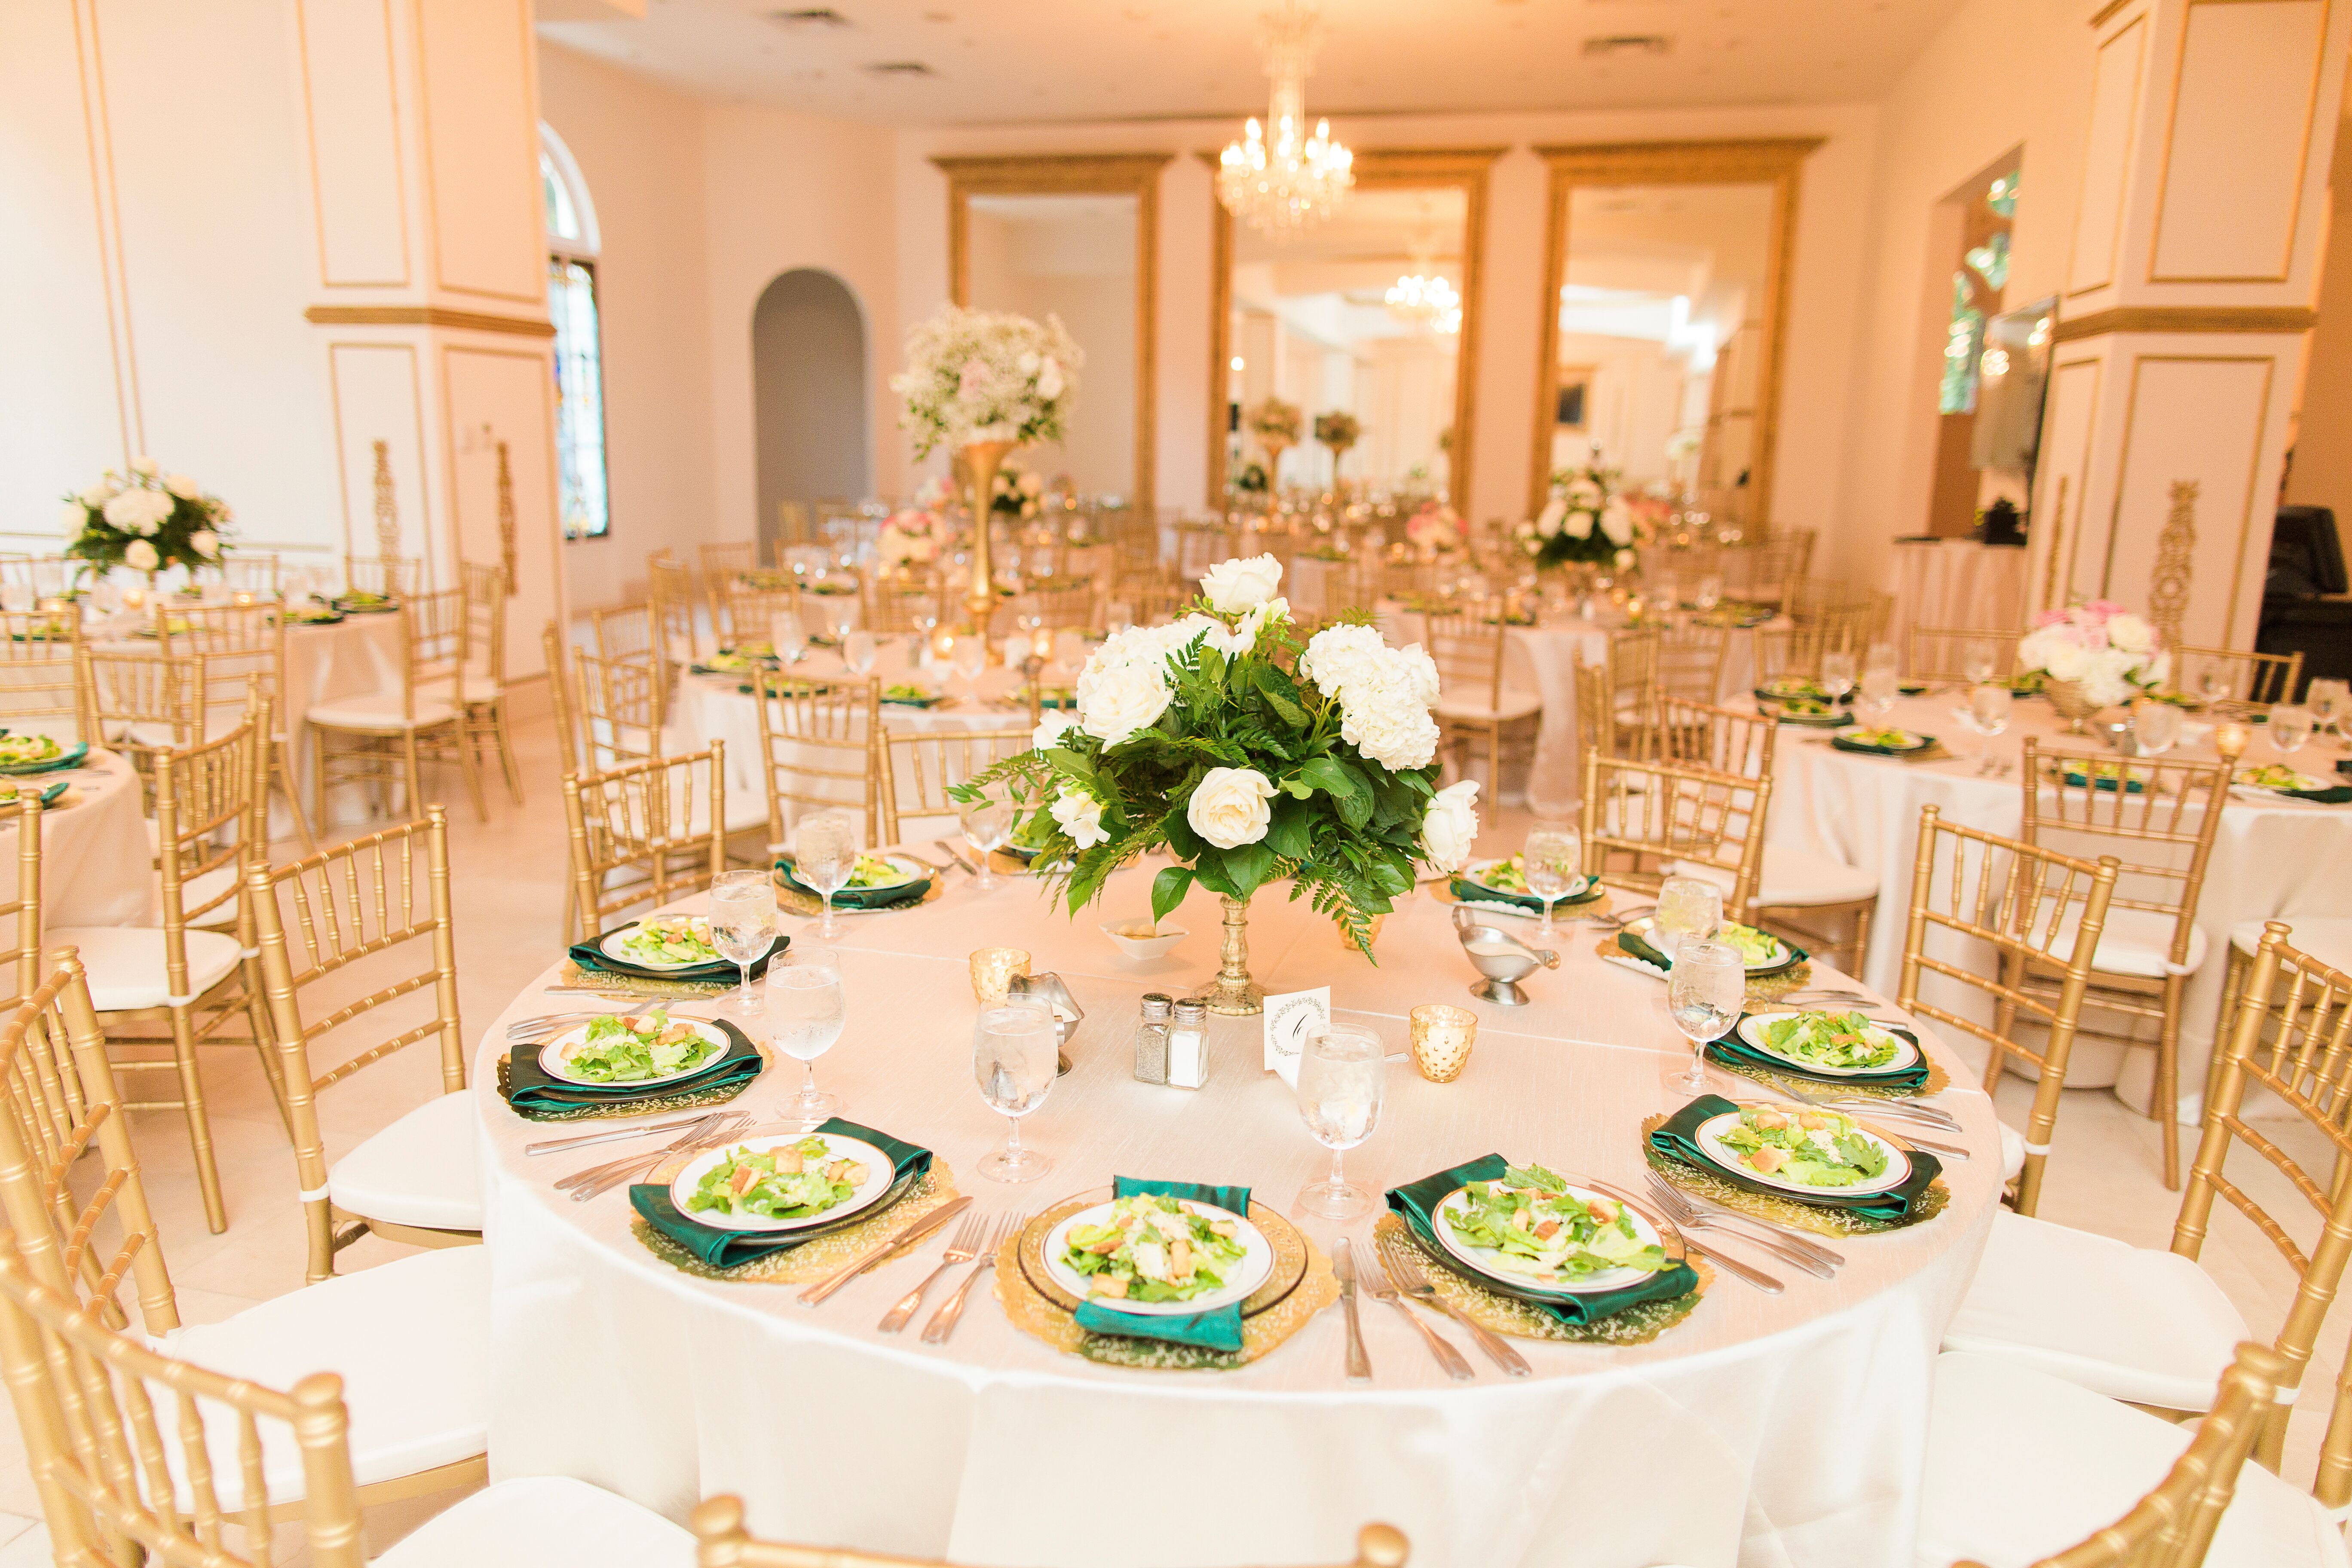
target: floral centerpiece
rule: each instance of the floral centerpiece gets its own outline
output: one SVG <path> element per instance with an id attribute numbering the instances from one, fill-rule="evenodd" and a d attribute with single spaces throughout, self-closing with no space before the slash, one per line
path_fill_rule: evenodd
<path id="1" fill-rule="evenodd" d="M 1370 922 L 1413 886 L 1416 861 L 1447 872 L 1464 864 L 1476 831 L 1475 781 L 1438 788 L 1437 668 L 1419 645 L 1391 648 L 1360 610 L 1301 643 L 1277 589 L 1283 568 L 1268 555 L 1223 562 L 1202 579 L 1202 593 L 1173 624 L 1118 633 L 1095 652 L 1076 679 L 1075 710 L 1046 714 L 1028 752 L 1002 762 L 952 793 L 967 800 L 1001 783 L 1012 795 L 1043 864 L 1066 866 L 1059 875 L 1072 913 L 1099 896 L 1110 873 L 1163 844 L 1181 863 L 1160 871 L 1150 892 L 1155 921 L 1173 910 L 1196 881 L 1224 899 L 1226 948 L 1211 1005 L 1223 1013 L 1255 1013 L 1258 994 L 1246 972 L 1247 901 L 1262 886 L 1284 880 L 1368 950 Z"/>
<path id="2" fill-rule="evenodd" d="M 876 539 L 877 559 L 886 567 L 897 569 L 929 564 L 939 559 L 948 531 L 946 522 L 937 511 L 927 507 L 903 509 L 887 520 Z"/>
<path id="3" fill-rule="evenodd" d="M 1270 395 L 1246 411 L 1244 423 L 1267 453 L 1266 469 L 1271 482 L 1277 474 L 1282 453 L 1300 442 L 1304 414 L 1298 405 Z"/>
<path id="4" fill-rule="evenodd" d="M 1517 533 L 1521 549 L 1540 566 L 1580 563 L 1627 571 L 1635 564 L 1638 532 L 1634 513 L 1623 496 L 1616 492 L 1617 470 L 1602 468 L 1595 461 L 1553 473 L 1550 499 L 1537 518 L 1520 525 Z"/>
<path id="5" fill-rule="evenodd" d="M 2042 613 L 2017 647 L 2015 667 L 2019 672 L 2042 671 L 2054 706 L 2073 720 L 2096 709 L 2122 704 L 2161 685 L 2169 675 L 2170 656 L 2159 648 L 2156 631 L 2147 620 L 2103 598 Z"/>
<path id="6" fill-rule="evenodd" d="M 218 561 L 233 513 L 217 497 L 205 495 L 193 477 L 178 473 L 164 475 L 154 458 L 143 456 L 132 458 L 127 477 L 107 471 L 97 483 L 64 500 L 63 522 L 69 540 L 62 553 L 84 562 L 99 574 L 121 565 L 152 574 L 174 564 L 193 569 Z"/>
<path id="7" fill-rule="evenodd" d="M 1408 542 L 1426 552 L 1450 552 L 1462 547 L 1465 541 L 1465 533 L 1460 515 L 1449 505 L 1433 500 L 1424 503 L 1407 519 L 1405 529 Z"/>
<path id="8" fill-rule="evenodd" d="M 1334 409 L 1317 415 L 1313 423 L 1314 438 L 1330 451 L 1333 462 L 1333 478 L 1336 485 L 1339 462 L 1346 453 L 1361 438 L 1361 425 L 1356 416 L 1347 410 Z"/>

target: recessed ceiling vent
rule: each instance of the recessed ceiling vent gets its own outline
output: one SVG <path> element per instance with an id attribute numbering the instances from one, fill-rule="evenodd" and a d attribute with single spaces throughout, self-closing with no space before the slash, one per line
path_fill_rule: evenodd
<path id="1" fill-rule="evenodd" d="M 935 77 L 938 73 L 927 64 L 918 61 L 886 61 L 866 64 L 861 68 L 866 73 L 878 78 L 898 79 L 922 79 Z"/>
<path id="2" fill-rule="evenodd" d="M 1580 49 L 1586 57 L 1611 58 L 1644 56 L 1665 56 L 1672 51 L 1672 38 L 1663 35 L 1618 35 L 1585 37 Z"/>
<path id="3" fill-rule="evenodd" d="M 774 10 L 766 14 L 767 19 L 785 28 L 815 30 L 846 28 L 853 25 L 846 16 L 829 7 Z"/>

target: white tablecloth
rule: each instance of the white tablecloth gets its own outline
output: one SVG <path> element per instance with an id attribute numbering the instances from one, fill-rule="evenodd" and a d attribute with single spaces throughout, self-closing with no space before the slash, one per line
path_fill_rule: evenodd
<path id="1" fill-rule="evenodd" d="M 1895 601 L 1887 635 L 1898 649 L 1907 649 L 1909 631 L 1915 627 L 1948 629 L 2011 629 L 2021 626 L 2026 610 L 2028 550 L 2022 547 L 1988 545 L 1968 539 L 1902 540 L 1894 544 L 1890 587 Z M 1816 573 L 1829 570 L 1816 562 Z"/>
<path id="2" fill-rule="evenodd" d="M 142 788 L 129 761 L 113 752 L 93 748 L 83 769 L 61 774 L 29 775 L 11 780 L 30 787 L 63 778 L 69 782 L 66 795 L 42 813 L 44 926 L 109 926 L 146 924 L 160 919 L 157 887 L 144 821 Z M 0 903 L 17 897 L 18 833 L 13 814 L 0 824 Z M 14 917 L 0 919 L 0 949 L 15 942 Z"/>
<path id="3" fill-rule="evenodd" d="M 891 1264 L 811 1311 L 783 1288 L 699 1282 L 656 1261 L 632 1238 L 624 1194 L 574 1205 L 549 1185 L 584 1157 L 524 1158 L 520 1145 L 551 1131 L 516 1119 L 490 1088 L 506 1018 L 493 1020 L 477 1062 L 494 1284 L 493 1477 L 573 1474 L 681 1519 L 700 1495 L 743 1492 L 756 1530 L 788 1539 L 993 1563 L 1198 1565 L 1338 1560 L 1370 1519 L 1403 1527 L 1425 1568 L 1907 1563 L 1935 1349 L 1990 1225 L 2000 1173 L 1989 1102 L 1967 1089 L 1948 1096 L 1979 1159 L 1949 1167 L 1952 1206 L 1927 1226 L 1838 1245 L 1851 1261 L 1832 1283 L 1787 1269 L 1781 1296 L 1720 1277 L 1693 1317 L 1652 1344 L 1610 1349 L 1521 1342 L 1535 1376 L 1451 1384 L 1394 1312 L 1367 1300 L 1362 1317 L 1376 1383 L 1344 1382 L 1340 1314 L 1328 1311 L 1268 1357 L 1235 1373 L 1150 1373 L 1059 1355 L 1013 1328 L 982 1289 L 948 1346 L 877 1334 L 875 1321 L 921 1270 Z M 1217 1021 L 1212 1082 L 1199 1093 L 1137 1084 L 1129 1072 L 1138 996 L 1201 984 L 1217 962 L 1215 902 L 1196 893 L 1172 920 L 1192 933 L 1172 956 L 1141 964 L 1121 959 L 1089 914 L 1069 921 L 1019 879 L 985 897 L 959 877 L 935 904 L 851 921 L 844 952 L 850 1025 L 817 1072 L 847 1117 L 933 1148 L 985 1212 L 1034 1211 L 1124 1174 L 1244 1183 L 1279 1210 L 1325 1165 L 1281 1080 L 1261 1070 L 1255 1021 Z M 1407 1007 L 1438 999 L 1476 1007 L 1483 1031 L 1465 1077 L 1439 1087 L 1392 1063 L 1380 1127 L 1347 1161 L 1354 1178 L 1384 1188 L 1493 1150 L 1630 1184 L 1643 1172 L 1637 1123 L 1671 1102 L 1663 1076 L 1682 1055 L 1655 982 L 1593 959 L 1590 933 L 1565 942 L 1562 970 L 1535 976 L 1526 1009 L 1475 1003 L 1443 906 L 1420 896 L 1387 921 L 1377 969 L 1342 950 L 1329 923 L 1270 889 L 1253 908 L 1253 969 L 1277 991 L 1329 984 L 1342 1014 L 1367 1018 L 1401 1051 Z M 1056 1168 L 1034 1186 L 997 1187 L 974 1170 L 1004 1129 L 971 1084 L 969 950 L 1009 942 L 1066 977 L 1088 1016 L 1069 1049 L 1076 1067 L 1024 1127 Z M 1114 879 L 1102 918 L 1140 910 L 1152 866 Z M 798 1077 L 788 1060 L 738 1102 L 765 1113 Z M 534 987 L 507 1016 L 547 1010 Z"/>

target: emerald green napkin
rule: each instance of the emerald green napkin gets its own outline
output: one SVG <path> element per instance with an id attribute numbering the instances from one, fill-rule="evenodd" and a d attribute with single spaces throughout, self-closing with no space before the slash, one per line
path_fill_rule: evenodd
<path id="1" fill-rule="evenodd" d="M 1679 1299 L 1699 1287 L 1696 1273 L 1687 1263 L 1676 1262 L 1638 1283 L 1610 1291 L 1576 1293 L 1551 1289 L 1531 1282 L 1522 1284 L 1479 1274 L 1475 1280 L 1482 1287 L 1541 1308 L 1568 1324 L 1591 1323 L 1644 1301 Z M 1386 1193 L 1387 1205 L 1400 1215 L 1433 1259 L 1447 1259 L 1453 1255 L 1436 1237 L 1436 1207 L 1452 1191 L 1470 1182 L 1499 1180 L 1510 1164 L 1502 1155 L 1490 1153 Z"/>
<path id="2" fill-rule="evenodd" d="M 1462 876 L 1451 879 L 1450 890 L 1455 898 L 1465 902 L 1507 903 L 1539 914 L 1544 908 L 1542 899 L 1531 894 L 1516 893 L 1483 885 Z M 1604 889 L 1596 879 L 1590 879 L 1583 892 L 1555 900 L 1552 908 L 1557 910 L 1589 902 L 1601 896 Z"/>
<path id="3" fill-rule="evenodd" d="M 687 968 L 652 968 L 604 953 L 600 946 L 606 939 L 639 922 L 633 921 L 569 947 L 568 957 L 583 971 L 648 980 L 698 982 L 719 980 L 738 981 L 741 973 L 731 961 L 720 960 Z M 790 936 L 780 934 L 773 940 L 768 952 L 751 965 L 751 978 L 757 980 L 763 976 L 770 963 L 790 946 Z"/>
<path id="4" fill-rule="evenodd" d="M 1922 745 L 1913 747 L 1895 747 L 1858 742 L 1841 735 L 1832 735 L 1830 743 L 1833 749 L 1854 753 L 1895 757 L 1909 756 L 1933 749 L 1937 738 L 1929 735 L 1921 735 Z"/>
<path id="5" fill-rule="evenodd" d="M 717 1060 L 691 1076 L 654 1085 L 634 1084 L 593 1085 L 573 1083 L 551 1075 L 541 1066 L 541 1044 L 517 1045 L 509 1052 L 507 1098 L 517 1112 L 527 1115 L 533 1110 L 589 1105 L 606 1105 L 633 1099 L 655 1099 L 747 1082 L 763 1070 L 764 1061 L 750 1038 L 730 1020 L 710 1020 L 729 1037 L 729 1047 Z"/>
<path id="6" fill-rule="evenodd" d="M 1087 1300 L 1076 1310 L 1076 1322 L 1087 1332 L 1171 1342 L 1226 1352 L 1240 1352 L 1244 1344 L 1242 1319 L 1238 1301 L 1198 1313 L 1181 1315 L 1149 1315 L 1119 1310 Z M 1216 1185 L 1118 1177 L 1114 1180 L 1114 1198 L 1145 1195 L 1168 1195 L 1216 1206 L 1247 1218 L 1251 1194 L 1247 1186 Z"/>
<path id="7" fill-rule="evenodd" d="M 630 1188 L 631 1206 L 655 1229 L 683 1247 L 711 1268 L 727 1268 L 786 1251 L 840 1228 L 832 1223 L 792 1233 L 740 1232 L 707 1226 L 689 1217 L 675 1207 L 667 1184 L 636 1184 Z M 859 1140 L 878 1147 L 894 1163 L 892 1186 L 929 1168 L 933 1153 L 871 1129 L 835 1117 L 814 1131 Z M 871 1207 L 846 1217 L 843 1223 L 860 1222 L 881 1211 Z"/>
<path id="8" fill-rule="evenodd" d="M 1907 1152 L 1912 1173 L 1898 1187 L 1865 1194 L 1800 1194 L 1756 1181 L 1719 1163 L 1702 1152 L 1696 1139 L 1696 1129 L 1706 1121 L 1741 1109 L 1720 1096 L 1701 1095 L 1649 1136 L 1649 1146 L 1662 1154 L 1719 1177 L 1748 1191 L 1821 1206 L 1847 1209 L 1884 1224 L 1902 1224 L 1915 1203 L 1941 1173 L 1941 1163 L 1931 1154 L 1916 1150 Z"/>
<path id="9" fill-rule="evenodd" d="M 919 903 L 929 889 L 931 878 L 919 875 L 908 882 L 878 889 L 843 888 L 834 895 L 833 902 L 835 909 L 883 910 Z M 793 888 L 812 897 L 823 898 L 819 891 L 798 879 L 793 856 L 780 855 L 774 864 Z"/>
<path id="10" fill-rule="evenodd" d="M 1734 1030 L 1706 1047 L 1708 1058 L 1727 1065 L 1752 1068 L 1828 1085 L 1865 1085 L 1916 1091 L 1924 1088 L 1930 1076 L 1930 1068 L 1924 1053 L 1908 1068 L 1867 1072 L 1833 1074 L 1814 1072 L 1749 1046 L 1734 1026 Z M 1880 1023 L 1879 1026 L 1918 1046 L 1917 1037 L 1910 1029 Z"/>
<path id="11" fill-rule="evenodd" d="M 1643 937 L 1629 929 L 1619 932 L 1617 942 L 1620 951 L 1631 957 L 1664 971 L 1671 971 L 1673 962 Z M 1810 957 L 1807 952 L 1784 939 L 1780 939 L 1790 956 L 1787 961 L 1769 971 L 1750 971 L 1749 974 L 1780 973 Z"/>

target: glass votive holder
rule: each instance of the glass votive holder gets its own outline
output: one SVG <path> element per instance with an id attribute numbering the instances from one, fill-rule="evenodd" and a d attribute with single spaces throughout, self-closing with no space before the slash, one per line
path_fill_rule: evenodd
<path id="1" fill-rule="evenodd" d="M 1436 1083 L 1450 1082 L 1460 1076 L 1469 1058 L 1477 1032 L 1477 1016 L 1469 1010 L 1448 1005 L 1431 1004 L 1414 1006 L 1409 1013 L 1410 1052 L 1415 1066 L 1424 1079 Z"/>
<path id="2" fill-rule="evenodd" d="M 970 978 L 975 996 L 982 1008 L 1002 1007 L 1006 1002 L 1012 979 L 1030 975 L 1031 954 L 1024 949 L 993 947 L 976 950 L 970 955 Z"/>

